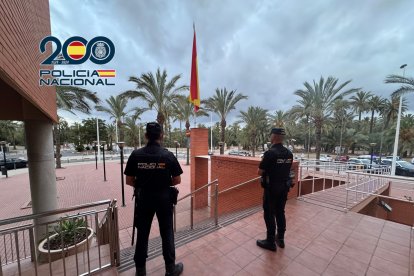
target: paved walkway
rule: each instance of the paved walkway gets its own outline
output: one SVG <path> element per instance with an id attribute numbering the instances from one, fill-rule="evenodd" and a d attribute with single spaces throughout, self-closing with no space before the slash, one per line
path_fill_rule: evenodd
<path id="1" fill-rule="evenodd" d="M 185 267 L 183 275 L 235 275 L 240 276 L 244 275 L 263 276 L 271 275 L 312 276 L 320 275 L 331 276 L 363 275 L 384 276 L 409 276 L 414 270 L 414 237 L 411 233 L 411 227 L 351 212 L 346 213 L 292 199 L 288 201 L 286 209 L 287 219 L 286 249 L 278 248 L 277 252 L 266 251 L 256 246 L 256 239 L 265 237 L 265 227 L 263 219 L 263 211 L 220 229 L 202 238 L 180 247 L 176 251 L 177 261 L 182 261 Z M 147 262 L 147 269 L 148 275 L 164 275 L 165 271 L 162 255 Z M 135 269 L 119 274 L 123 276 L 135 275 Z"/>
<path id="2" fill-rule="evenodd" d="M 126 207 L 121 207 L 122 203 L 121 186 L 121 176 L 120 161 L 114 161 L 106 162 L 106 169 L 107 181 L 104 180 L 102 163 L 98 164 L 98 171 L 95 167 L 95 162 L 80 163 L 56 170 L 57 181 L 58 201 L 58 207 L 60 208 L 102 200 L 115 198 L 118 200 L 119 212 L 119 225 L 120 229 L 125 229 L 132 226 L 133 210 L 133 203 L 132 199 L 133 189 L 125 184 L 125 199 Z M 17 169 L 16 174 L 12 175 L 8 178 L 0 177 L 0 200 L 2 207 L 0 210 L 0 220 L 8 218 L 30 214 L 32 213 L 32 208 L 21 209 L 28 205 L 31 200 L 29 178 L 28 173 L 20 173 Z M 180 196 L 189 193 L 190 189 L 190 166 L 186 166 L 184 161 L 181 165 L 184 172 L 182 176 L 182 183 L 178 186 L 180 190 Z"/>

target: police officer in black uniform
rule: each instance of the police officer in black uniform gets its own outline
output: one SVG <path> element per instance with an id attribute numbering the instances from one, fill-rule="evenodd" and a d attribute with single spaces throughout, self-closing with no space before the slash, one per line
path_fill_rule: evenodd
<path id="1" fill-rule="evenodd" d="M 271 137 L 270 137 L 272 145 L 270 149 L 265 152 L 262 160 L 259 166 L 258 173 L 262 178 L 262 186 L 264 190 L 263 200 L 264 218 L 267 230 L 267 237 L 263 240 L 257 240 L 257 246 L 273 251 L 276 251 L 276 242 L 279 247 L 284 248 L 284 236 L 286 228 L 285 207 L 288 192 L 291 184 L 290 177 L 290 171 L 293 159 L 292 153 L 285 147 L 282 144 L 284 138 L 285 132 L 283 128 L 273 128 L 271 131 Z M 276 223 L 277 225 L 277 237 L 276 234 Z"/>
<path id="2" fill-rule="evenodd" d="M 145 137 L 149 141 L 145 147 L 133 151 L 129 158 L 125 169 L 126 183 L 134 187 L 136 199 L 134 225 L 138 229 L 136 248 L 134 258 L 136 269 L 136 275 L 146 275 L 146 270 L 145 266 L 146 262 L 148 247 L 148 241 L 150 230 L 154 215 L 157 215 L 162 243 L 163 254 L 166 270 L 166 275 L 180 275 L 183 271 L 183 263 L 175 264 L 175 251 L 173 225 L 173 205 L 171 197 L 170 186 L 180 184 L 181 180 L 180 176 L 183 172 L 179 163 L 175 156 L 169 151 L 161 146 L 160 142 L 163 138 L 162 127 L 156 122 L 147 124 Z"/>

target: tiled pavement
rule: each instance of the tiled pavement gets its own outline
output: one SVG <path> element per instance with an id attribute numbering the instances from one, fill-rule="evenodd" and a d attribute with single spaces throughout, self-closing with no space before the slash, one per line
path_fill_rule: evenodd
<path id="1" fill-rule="evenodd" d="M 410 259 L 414 258 L 414 238 L 411 233 L 411 227 L 351 212 L 345 213 L 295 200 L 290 200 L 286 208 L 288 227 L 286 235 L 286 249 L 278 249 L 276 253 L 264 250 L 256 246 L 256 239 L 265 237 L 265 228 L 261 212 L 239 221 L 183 246 L 177 248 L 177 261 L 183 261 L 185 268 L 183 275 L 330 275 L 373 275 L 377 276 L 386 275 L 409 275 Z M 164 275 L 165 271 L 162 256 L 147 262 L 148 275 Z M 119 275 L 135 275 L 133 269 Z M 412 262 L 410 270 L 414 269 Z"/>
<path id="2" fill-rule="evenodd" d="M 177 248 L 177 261 L 182 261 L 186 267 L 183 275 L 343 275 L 414 275 L 414 237 L 410 227 L 354 213 L 345 213 L 295 200 L 289 200 L 286 209 L 288 225 L 285 249 L 279 249 L 276 253 L 260 249 L 255 245 L 256 238 L 264 238 L 265 228 L 261 212 L 239 221 L 183 246 Z M 119 162 L 107 162 L 107 182 L 103 182 L 102 169 L 96 171 L 93 163 L 57 170 L 57 176 L 64 176 L 65 180 L 57 181 L 60 207 L 115 197 L 120 199 Z M 30 209 L 20 210 L 21 203 L 30 199 L 28 179 L 27 175 L 17 175 L 6 179 L 0 179 L 2 190 L 1 198 L 4 208 L 0 208 L 0 218 L 30 213 Z M 128 228 L 132 214 L 131 189 L 126 188 L 127 207 L 120 209 L 120 220 L 121 230 L 120 235 L 122 247 L 128 247 L 132 228 Z M 147 262 L 148 275 L 165 275 L 162 256 Z M 189 166 L 183 166 L 185 173 L 183 179 L 182 194 L 188 193 L 189 187 Z M 102 273 L 101 275 L 117 275 L 117 271 L 113 269 Z M 134 275 L 135 271 L 131 270 L 120 275 Z"/>
<path id="3" fill-rule="evenodd" d="M 98 170 L 95 170 L 95 162 L 82 163 L 78 165 L 64 167 L 66 168 L 56 170 L 56 176 L 64 180 L 57 180 L 58 202 L 59 208 L 65 207 L 102 200 L 115 198 L 118 200 L 119 212 L 119 225 L 120 229 L 125 229 L 132 226 L 133 210 L 133 203 L 132 199 L 133 189 L 125 184 L 125 199 L 126 207 L 121 207 L 121 178 L 120 161 L 106 161 L 106 171 L 107 181 L 104 180 L 102 163 L 98 164 Z M 31 197 L 30 192 L 29 175 L 26 173 L 14 175 L 8 178 L 0 177 L 0 184 L 1 190 L 0 199 L 1 203 L 0 214 L 0 220 L 12 217 L 31 214 L 31 208 L 20 209 L 29 203 Z M 190 167 L 181 163 L 184 172 L 182 176 L 182 183 L 178 186 L 181 195 L 187 194 L 190 190 Z"/>

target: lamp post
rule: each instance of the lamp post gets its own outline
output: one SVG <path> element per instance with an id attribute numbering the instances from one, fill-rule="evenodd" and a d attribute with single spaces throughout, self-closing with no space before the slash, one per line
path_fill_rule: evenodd
<path id="1" fill-rule="evenodd" d="M 222 155 L 224 154 L 224 142 L 219 142 L 218 145 L 219 143 L 220 155 Z"/>
<path id="2" fill-rule="evenodd" d="M 371 158 L 370 163 L 372 168 L 373 159 L 374 149 L 374 148 L 376 145 L 376 143 L 370 143 L 371 149 Z"/>
<path id="3" fill-rule="evenodd" d="M 178 160 L 178 146 L 181 145 L 177 142 L 179 141 L 174 141 L 175 145 L 176 157 Z"/>
<path id="4" fill-rule="evenodd" d="M 186 165 L 189 165 L 189 153 L 190 139 L 191 133 L 188 129 L 188 131 L 186 131 L 186 148 L 187 152 L 186 161 Z"/>
<path id="5" fill-rule="evenodd" d="M 98 164 L 98 159 L 97 150 L 98 146 L 97 148 L 97 141 L 93 141 L 94 145 L 95 158 L 96 166 L 96 170 L 98 169 L 97 162 Z"/>
<path id="6" fill-rule="evenodd" d="M 103 155 L 103 161 L 104 177 L 104 181 L 107 181 L 106 177 L 106 173 L 105 158 L 105 150 L 104 148 L 106 143 L 107 142 L 103 141 L 101 143 L 101 148 Z"/>
<path id="7" fill-rule="evenodd" d="M 398 113 L 396 130 L 395 137 L 393 153 L 393 156 L 391 170 L 391 175 L 393 176 L 395 175 L 396 163 L 396 159 L 398 148 L 399 136 L 400 128 L 400 124 L 402 108 L 402 95 L 400 95 L 400 99 Z M 400 69 L 403 69 L 403 77 L 405 77 L 405 68 L 407 65 L 408 64 L 404 64 L 400 66 Z"/>
<path id="8" fill-rule="evenodd" d="M 2 171 L 2 174 L 6 176 L 7 179 L 8 177 L 7 167 L 6 156 L 6 143 L 7 145 L 6 141 L 0 141 L 0 145 L 2 146 L 4 162 L 4 167 Z"/>
<path id="9" fill-rule="evenodd" d="M 120 160 L 121 162 L 121 182 L 122 200 L 122 207 L 126 207 L 125 202 L 124 183 L 124 177 L 123 173 L 124 169 L 123 170 L 124 158 L 124 154 L 123 150 L 125 142 L 119 142 L 117 143 L 120 149 L 121 153 L 120 152 L 121 156 Z"/>

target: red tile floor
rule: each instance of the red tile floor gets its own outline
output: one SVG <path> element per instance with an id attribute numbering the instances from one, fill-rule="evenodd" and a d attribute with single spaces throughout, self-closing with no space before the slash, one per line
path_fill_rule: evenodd
<path id="1" fill-rule="evenodd" d="M 414 275 L 414 238 L 411 227 L 355 213 L 344 213 L 296 200 L 289 200 L 286 209 L 287 218 L 286 249 L 278 248 L 277 252 L 266 251 L 256 246 L 256 239 L 265 237 L 265 228 L 261 212 L 255 214 L 181 247 L 177 248 L 177 261 L 183 262 L 185 267 L 183 275 L 339 275 L 406 275 L 410 275 L 410 257 L 411 259 L 411 275 Z M 147 262 L 148 275 L 164 275 L 165 271 L 162 256 Z M 134 269 L 120 275 L 134 275 Z"/>
<path id="2" fill-rule="evenodd" d="M 274 252 L 266 251 L 256 246 L 255 241 L 265 236 L 265 228 L 261 211 L 255 214 L 183 246 L 177 248 L 177 261 L 182 261 L 185 266 L 184 275 L 341 275 L 404 275 L 414 276 L 414 234 L 411 227 L 358 214 L 350 212 L 345 213 L 296 200 L 289 200 L 286 209 L 287 221 L 286 248 Z M 102 168 L 96 171 L 94 164 L 84 164 L 57 170 L 57 175 L 66 178 L 57 182 L 60 207 L 117 197 L 120 206 L 120 162 L 107 162 L 107 175 L 108 181 L 104 183 Z M 31 209 L 19 209 L 30 199 L 28 174 L 13 176 L 7 179 L 0 178 L 2 208 L 0 208 L 0 219 L 31 213 Z M 133 206 L 131 199 L 132 191 L 126 186 L 126 207 L 120 209 L 120 228 L 121 248 L 130 247 Z M 164 275 L 165 271 L 161 256 L 147 262 L 148 275 Z M 189 192 L 189 166 L 183 166 L 184 172 L 181 196 Z M 102 273 L 101 275 L 118 275 L 115 268 Z M 135 271 L 132 269 L 120 275 L 134 275 Z M 157 230 L 155 226 L 151 234 L 156 236 Z"/>

